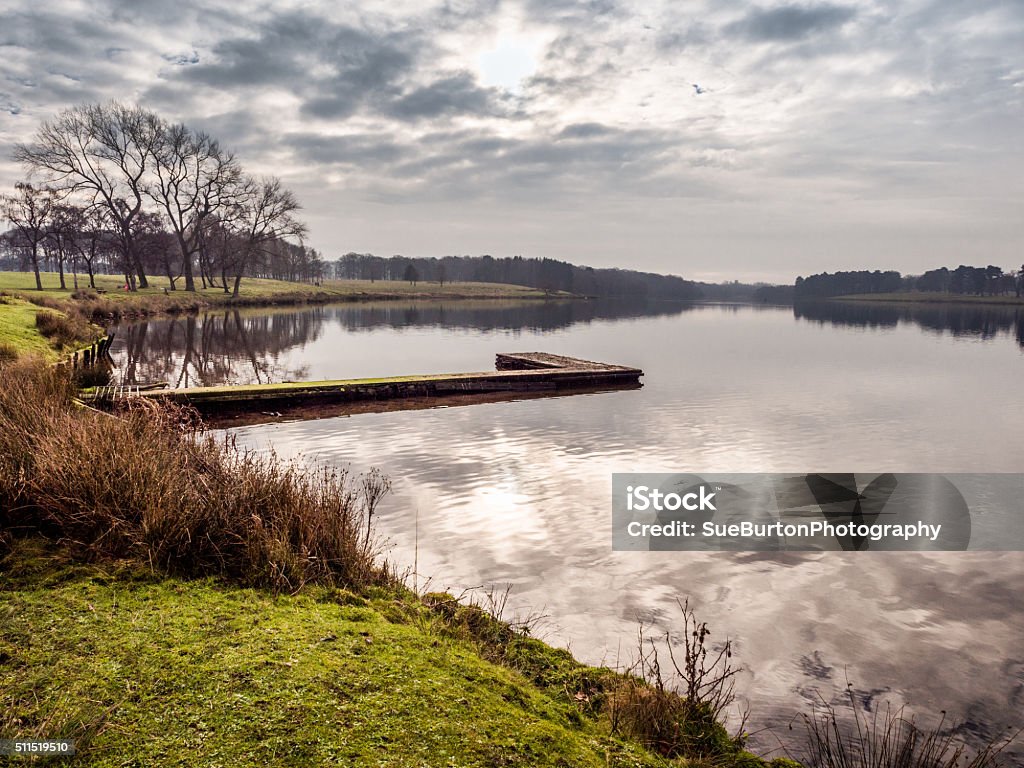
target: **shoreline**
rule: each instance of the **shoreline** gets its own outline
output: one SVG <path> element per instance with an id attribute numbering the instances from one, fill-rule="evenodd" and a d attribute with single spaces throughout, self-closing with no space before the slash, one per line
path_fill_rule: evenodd
<path id="1" fill-rule="evenodd" d="M 803 302 L 826 301 L 915 304 L 930 305 L 977 305 L 1015 307 L 1024 307 L 1024 297 L 1008 296 L 984 296 L 960 294 L 932 293 L 923 293 L 859 294 L 831 297 L 823 297 L 819 299 L 806 299 L 798 300 Z"/>
<path id="2" fill-rule="evenodd" d="M 93 343 L 115 323 L 161 316 L 171 317 L 213 309 L 246 309 L 388 302 L 548 301 L 585 300 L 589 297 L 561 292 L 549 292 L 517 285 L 486 283 L 410 284 L 393 281 L 326 281 L 320 286 L 254 278 L 245 280 L 239 298 L 223 292 L 223 288 L 212 287 L 191 292 L 165 290 L 167 278 L 153 277 L 149 288 L 131 292 L 119 291 L 124 279 L 111 275 L 96 275 L 97 290 L 82 286 L 88 282 L 79 275 L 79 288 L 59 288 L 57 273 L 41 273 L 45 289 L 41 292 L 34 288 L 34 275 L 29 272 L 0 272 L 0 357 L 24 354 L 38 354 L 55 361 Z M 38 315 L 46 311 L 61 313 L 70 323 L 59 339 L 38 330 Z"/>

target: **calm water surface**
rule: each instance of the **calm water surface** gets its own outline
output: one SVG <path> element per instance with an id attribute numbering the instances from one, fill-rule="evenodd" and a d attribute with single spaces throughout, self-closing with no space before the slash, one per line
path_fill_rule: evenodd
<path id="1" fill-rule="evenodd" d="M 610 551 L 610 493 L 612 472 L 871 472 L 1024 472 L 1024 319 L 1016 309 L 838 305 L 797 309 L 738 306 L 642 306 L 573 302 L 555 304 L 351 305 L 282 312 L 220 313 L 122 327 L 114 344 L 120 375 L 135 381 L 167 380 L 176 385 L 334 378 L 491 369 L 498 351 L 545 351 L 641 367 L 647 372 L 641 390 L 274 424 L 237 429 L 241 444 L 360 470 L 379 465 L 396 481 L 378 524 L 396 562 L 413 564 L 418 517 L 418 569 L 436 590 L 511 584 L 514 610 L 548 614 L 542 636 L 588 662 L 625 663 L 633 656 L 638 620 L 668 632 L 676 626 L 676 599 L 688 597 L 719 637 L 729 634 L 746 669 L 740 685 L 756 727 L 772 726 L 785 738 L 787 722 L 819 697 L 836 701 L 850 680 L 863 707 L 905 703 L 921 713 L 948 710 L 972 737 L 992 736 L 1024 713 L 1024 553 L 837 553 L 798 555 Z M 762 733 L 758 745 L 770 749 L 774 739 Z"/>

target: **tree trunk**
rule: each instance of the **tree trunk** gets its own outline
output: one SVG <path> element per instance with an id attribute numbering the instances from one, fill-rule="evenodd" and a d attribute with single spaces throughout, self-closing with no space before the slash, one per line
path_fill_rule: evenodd
<path id="1" fill-rule="evenodd" d="M 60 288 L 62 290 L 66 290 L 65 276 L 64 269 L 64 259 L 62 256 L 58 256 L 57 261 L 58 261 L 58 265 Z"/>
<path id="2" fill-rule="evenodd" d="M 141 259 L 136 252 L 134 245 L 134 240 L 130 230 L 122 237 L 122 245 L 127 266 L 137 277 L 138 281 L 138 287 L 145 289 L 149 287 L 148 280 L 143 267 Z M 129 282 L 131 291 L 136 291 L 136 281 L 134 275 Z"/>
<path id="3" fill-rule="evenodd" d="M 131 249 L 135 264 L 135 268 L 138 278 L 138 286 L 144 289 L 149 287 L 148 279 L 145 273 L 141 260 L 134 252 L 134 246 Z"/>
<path id="4" fill-rule="evenodd" d="M 169 290 L 176 291 L 175 278 L 173 275 L 173 271 L 170 258 L 165 255 L 164 262 L 165 270 L 169 285 Z"/>
<path id="5" fill-rule="evenodd" d="M 43 290 L 41 282 L 38 260 L 38 248 L 37 244 L 33 243 L 32 248 L 32 261 L 36 285 L 36 289 L 39 291 Z"/>
<path id="6" fill-rule="evenodd" d="M 178 233 L 177 238 L 182 257 L 182 263 L 183 275 L 185 279 L 185 286 L 184 290 L 187 292 L 195 292 L 195 285 L 192 258 L 192 254 L 182 234 Z"/>

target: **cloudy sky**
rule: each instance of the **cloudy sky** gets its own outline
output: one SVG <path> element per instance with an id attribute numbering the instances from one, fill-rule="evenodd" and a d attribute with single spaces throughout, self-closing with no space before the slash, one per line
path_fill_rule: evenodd
<path id="1" fill-rule="evenodd" d="M 116 98 L 131 100 L 212 133 L 235 151 L 251 172 L 278 174 L 297 192 L 304 206 L 312 244 L 331 258 L 347 251 L 416 255 L 475 254 L 547 256 L 598 266 L 628 266 L 705 279 L 791 280 L 794 275 L 839 268 L 898 268 L 906 272 L 960 262 L 1014 266 L 1024 260 L 1024 2 L 990 0 L 651 2 L 536 0 L 305 2 L 213 2 L 5 0 L 0 21 L 0 185 L 8 189 L 23 173 L 10 159 L 11 147 L 68 104 Z"/>

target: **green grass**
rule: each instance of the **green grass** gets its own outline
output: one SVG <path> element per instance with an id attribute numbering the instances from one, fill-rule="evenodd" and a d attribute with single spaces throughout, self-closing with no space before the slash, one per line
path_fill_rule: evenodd
<path id="1" fill-rule="evenodd" d="M 290 597 L 210 582 L 157 577 L 128 564 L 74 565 L 34 540 L 21 541 L 0 568 L 0 714 L 3 737 L 75 738 L 84 752 L 80 764 L 97 766 L 152 765 L 208 766 L 289 765 L 416 766 L 659 766 L 672 764 L 636 745 L 613 738 L 570 697 L 559 672 L 587 670 L 564 653 L 527 639 L 521 654 L 533 654 L 534 671 L 547 668 L 551 685 L 541 685 L 517 671 L 485 660 L 474 643 L 438 629 L 429 610 L 414 598 L 382 590 L 360 597 L 344 591 L 316 587 Z"/>
<path id="2" fill-rule="evenodd" d="M 977 304 L 1024 305 L 1024 297 L 1019 298 L 1012 295 L 984 296 L 946 293 L 938 292 L 897 292 L 893 293 L 859 294 L 834 297 L 838 300 L 853 301 L 914 303 Z"/>
<path id="3" fill-rule="evenodd" d="M 37 326 L 37 316 L 42 312 L 61 313 L 57 310 L 45 309 L 13 296 L 0 294 L 0 357 L 11 356 L 34 355 L 49 361 L 55 361 L 79 344 L 71 343 L 63 345 L 44 336 Z M 89 325 L 82 324 L 80 329 L 84 335 L 89 332 Z M 82 347 L 91 339 L 81 338 Z M 100 336 L 100 328 L 94 328 L 96 337 Z"/>
<path id="4" fill-rule="evenodd" d="M 8 296 L 0 298 L 0 347 L 9 347 L 19 354 L 36 354 L 46 359 L 56 359 L 57 353 L 44 336 L 37 331 L 35 318 L 40 308 L 27 302 Z"/>
<path id="5" fill-rule="evenodd" d="M 244 278 L 241 284 L 240 297 L 234 303 L 317 301 L 399 298 L 542 298 L 549 294 L 540 290 L 521 286 L 490 283 L 447 283 L 443 286 L 436 283 L 418 282 L 415 286 L 406 282 L 357 280 L 341 281 L 327 280 L 317 287 L 312 284 L 250 278 Z M 42 273 L 43 292 L 35 291 L 34 274 L 27 272 L 0 272 L 0 291 L 15 292 L 55 299 L 68 299 L 73 291 L 71 276 L 66 276 L 67 291 L 59 289 L 59 276 L 55 273 Z M 106 275 L 96 275 L 97 288 L 106 291 L 103 298 L 118 302 L 135 303 L 146 296 L 165 298 L 164 291 L 170 284 L 165 277 L 150 276 L 150 287 L 131 293 L 123 290 L 124 277 Z M 178 290 L 169 293 L 173 303 L 186 308 L 197 301 L 204 305 L 233 304 L 232 297 L 219 288 L 198 289 L 194 294 L 182 291 L 183 281 L 177 280 Z M 79 275 L 79 288 L 88 290 L 88 277 Z"/>

